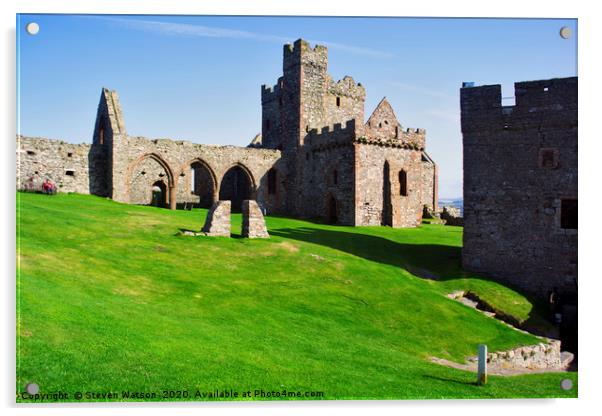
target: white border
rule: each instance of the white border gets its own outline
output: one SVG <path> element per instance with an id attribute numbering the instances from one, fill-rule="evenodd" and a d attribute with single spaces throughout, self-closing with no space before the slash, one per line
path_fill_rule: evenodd
<path id="1" fill-rule="evenodd" d="M 233 414 L 244 413 L 261 415 L 272 414 L 363 414 L 374 411 L 384 414 L 416 413 L 458 415 L 474 414 L 503 415 L 526 412 L 551 414 L 587 414 L 600 409 L 599 379 L 602 375 L 600 367 L 600 311 L 595 309 L 602 294 L 598 248 L 600 244 L 600 191 L 598 170 L 602 137 L 598 130 L 601 67 L 600 63 L 601 17 L 595 13 L 594 2 L 508 0 L 497 2 L 466 0 L 396 3 L 377 0 L 366 2 L 307 0 L 296 2 L 273 0 L 196 1 L 190 0 L 87 0 L 19 1 L 6 0 L 0 3 L 3 34 L 1 72 L 3 97 L 0 103 L 3 131 L 2 161 L 4 197 L 2 205 L 3 216 L 2 263 L 4 269 L 2 335 L 2 405 L 7 415 L 59 415 L 63 416 L 87 414 L 98 415 L 142 414 L 146 415 L 183 414 Z M 391 401 L 263 403 L 190 403 L 173 405 L 167 404 L 101 404 L 93 406 L 69 405 L 38 407 L 18 407 L 14 404 L 15 302 L 14 298 L 15 244 L 15 198 L 14 194 L 15 148 L 15 17 L 15 13 L 95 13 L 280 15 L 415 16 L 464 17 L 550 17 L 579 19 L 580 141 L 579 145 L 581 228 L 579 235 L 580 288 L 579 399 L 551 400 Z"/>

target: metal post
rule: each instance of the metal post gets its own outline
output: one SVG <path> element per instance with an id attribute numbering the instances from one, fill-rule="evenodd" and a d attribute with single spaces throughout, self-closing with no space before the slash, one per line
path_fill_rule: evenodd
<path id="1" fill-rule="evenodd" d="M 487 384 L 487 346 L 484 344 L 480 344 L 478 352 L 478 376 L 477 385 L 483 385 Z"/>

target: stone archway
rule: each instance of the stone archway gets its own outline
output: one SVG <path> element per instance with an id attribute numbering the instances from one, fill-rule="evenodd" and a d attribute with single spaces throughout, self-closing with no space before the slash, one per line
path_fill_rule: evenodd
<path id="1" fill-rule="evenodd" d="M 153 188 L 159 187 L 164 202 L 162 206 L 168 206 L 172 209 L 175 209 L 176 196 L 175 193 L 175 183 L 172 171 L 168 164 L 158 155 L 152 153 L 141 156 L 130 165 L 127 172 L 126 189 L 127 202 L 132 204 L 153 205 L 154 201 L 154 193 Z"/>
<path id="2" fill-rule="evenodd" d="M 209 208 L 213 204 L 215 197 L 215 191 L 217 184 L 215 183 L 214 176 L 206 164 L 200 161 L 194 161 L 190 166 L 191 177 L 190 178 L 190 188 L 191 194 L 199 198 L 198 207 Z"/>
<path id="3" fill-rule="evenodd" d="M 238 164 L 228 169 L 221 180 L 219 191 L 219 200 L 228 200 L 232 201 L 232 211 L 240 212 L 242 208 L 242 201 L 246 199 L 255 199 L 255 186 L 253 178 L 248 169 L 242 165 Z"/>

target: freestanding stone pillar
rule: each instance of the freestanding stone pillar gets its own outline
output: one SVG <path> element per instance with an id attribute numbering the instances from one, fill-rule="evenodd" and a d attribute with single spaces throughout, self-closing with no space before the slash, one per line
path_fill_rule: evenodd
<path id="1" fill-rule="evenodd" d="M 230 220 L 231 208 L 231 201 L 227 200 L 228 201 L 215 201 L 207 215 L 205 223 L 201 231 L 204 234 L 208 236 L 222 236 L 229 237 L 231 232 L 231 224 Z"/>
<path id="2" fill-rule="evenodd" d="M 242 226 L 242 237 L 247 238 L 269 238 L 264 217 L 258 204 L 255 200 L 244 200 L 242 204 L 243 223 Z"/>

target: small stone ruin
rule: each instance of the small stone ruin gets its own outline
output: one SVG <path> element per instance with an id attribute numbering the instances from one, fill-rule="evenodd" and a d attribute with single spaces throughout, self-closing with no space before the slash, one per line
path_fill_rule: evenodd
<path id="1" fill-rule="evenodd" d="M 228 201 L 216 201 L 211 208 L 207 215 L 205 223 L 201 231 L 202 235 L 213 236 L 222 236 L 229 237 L 231 230 L 230 214 L 231 212 L 231 201 L 227 200 Z"/>
<path id="2" fill-rule="evenodd" d="M 255 200 L 244 200 L 242 204 L 243 221 L 242 228 L 242 236 L 245 238 L 270 238 L 265 224 L 265 220 L 261 210 L 258 204 Z"/>
<path id="3" fill-rule="evenodd" d="M 205 223 L 200 233 L 195 233 L 189 232 L 185 235 L 197 235 L 230 237 L 231 229 L 231 223 L 230 219 L 231 209 L 231 201 L 225 201 L 221 200 L 214 203 L 207 215 Z M 243 223 L 242 226 L 242 237 L 247 238 L 269 238 L 263 214 L 259 205 L 256 200 L 244 200 L 242 204 Z"/>
<path id="4" fill-rule="evenodd" d="M 450 206 L 444 206 L 440 216 L 441 219 L 444 220 L 446 225 L 463 226 L 463 218 L 459 208 Z"/>

